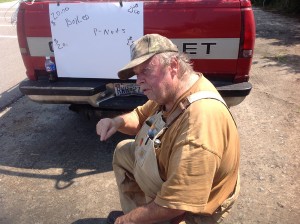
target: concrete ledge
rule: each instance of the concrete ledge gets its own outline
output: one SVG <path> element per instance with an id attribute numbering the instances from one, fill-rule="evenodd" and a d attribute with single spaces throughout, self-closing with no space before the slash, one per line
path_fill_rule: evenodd
<path id="1" fill-rule="evenodd" d="M 19 84 L 18 84 L 8 90 L 0 94 L 0 111 L 2 111 L 2 110 L 10 105 L 15 102 L 23 96 L 25 95 L 21 93 L 19 89 Z"/>

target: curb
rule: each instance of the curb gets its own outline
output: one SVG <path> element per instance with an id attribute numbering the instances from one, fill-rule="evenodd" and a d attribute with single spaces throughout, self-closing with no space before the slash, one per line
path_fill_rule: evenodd
<path id="1" fill-rule="evenodd" d="M 2 93 L 0 93 L 0 111 L 1 111 L 8 107 L 12 104 L 14 103 L 24 96 L 24 94 L 20 92 L 19 88 L 19 84 L 16 85 L 10 89 Z"/>

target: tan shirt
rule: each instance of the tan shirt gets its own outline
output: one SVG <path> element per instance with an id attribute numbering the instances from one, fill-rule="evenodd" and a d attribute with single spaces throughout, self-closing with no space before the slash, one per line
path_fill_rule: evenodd
<path id="1" fill-rule="evenodd" d="M 214 99 L 202 99 L 191 104 L 188 108 L 167 130 L 161 139 L 162 144 L 156 151 L 157 158 L 160 175 L 164 183 L 161 189 L 156 196 L 155 201 L 160 206 L 188 211 L 201 214 L 212 214 L 233 191 L 236 183 L 238 173 L 240 154 L 240 149 L 238 133 L 234 122 L 227 108 L 220 102 Z M 215 88 L 205 77 L 201 76 L 197 82 L 179 99 L 172 110 L 164 115 L 166 117 L 175 109 L 180 101 L 190 94 L 200 91 L 209 91 L 218 92 Z M 152 101 L 148 101 L 144 105 L 139 107 L 134 111 L 139 117 L 140 122 L 143 123 L 149 116 L 153 114 L 161 107 Z"/>

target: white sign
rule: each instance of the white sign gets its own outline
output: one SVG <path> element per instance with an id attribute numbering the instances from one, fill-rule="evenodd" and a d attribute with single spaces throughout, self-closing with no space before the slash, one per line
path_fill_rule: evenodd
<path id="1" fill-rule="evenodd" d="M 123 2 L 123 7 L 118 3 L 71 3 L 49 4 L 49 12 L 54 52 L 58 75 L 60 77 L 89 78 L 118 78 L 117 72 L 130 61 L 130 46 L 133 41 L 143 36 L 143 2 Z"/>

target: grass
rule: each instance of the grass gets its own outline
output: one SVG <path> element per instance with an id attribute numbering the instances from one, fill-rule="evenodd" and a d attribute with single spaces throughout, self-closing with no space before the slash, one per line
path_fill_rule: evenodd
<path id="1" fill-rule="evenodd" d="M 12 0 L 0 0 L 0 3 L 9 2 L 14 1 Z"/>
<path id="2" fill-rule="evenodd" d="M 279 63 L 286 63 L 287 61 L 287 59 L 286 55 L 279 54 L 274 57 Z"/>

